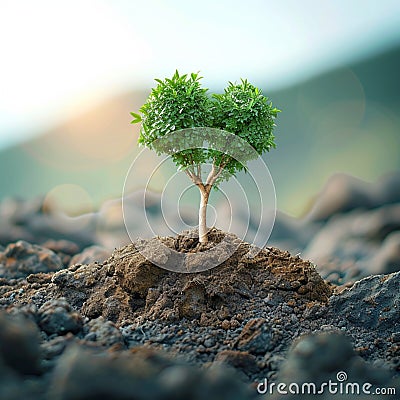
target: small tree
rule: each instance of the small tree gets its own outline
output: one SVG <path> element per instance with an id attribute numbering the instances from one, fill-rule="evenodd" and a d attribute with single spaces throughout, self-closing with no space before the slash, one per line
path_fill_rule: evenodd
<path id="1" fill-rule="evenodd" d="M 156 79 L 157 85 L 152 91 L 146 102 L 139 110 L 140 114 L 130 113 L 134 118 L 132 123 L 142 123 L 138 143 L 156 151 L 160 153 L 170 153 L 162 148 L 155 148 L 154 144 L 159 139 L 171 132 L 190 128 L 203 127 L 215 128 L 236 135 L 251 145 L 259 155 L 275 147 L 273 131 L 275 118 L 280 110 L 274 107 L 259 89 L 242 79 L 239 84 L 229 83 L 223 94 L 208 95 L 208 90 L 201 87 L 200 81 L 201 77 L 194 73 L 180 76 L 177 70 L 172 78 L 163 80 Z M 182 150 L 176 149 L 171 155 L 173 160 L 178 167 L 185 172 L 194 184 L 199 188 L 201 197 L 199 212 L 199 241 L 204 244 L 208 239 L 206 223 L 206 211 L 211 189 L 247 167 L 235 158 L 222 151 L 209 148 L 194 148 Z M 202 168 L 203 164 L 211 164 L 211 170 L 204 181 L 202 175 Z M 222 134 L 221 140 L 225 140 Z"/>

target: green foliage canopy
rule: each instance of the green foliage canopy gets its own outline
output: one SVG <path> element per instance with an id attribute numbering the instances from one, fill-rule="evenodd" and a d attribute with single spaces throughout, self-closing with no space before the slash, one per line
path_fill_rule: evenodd
<path id="1" fill-rule="evenodd" d="M 158 153 L 170 153 L 174 162 L 182 170 L 188 169 L 194 171 L 199 165 L 208 163 L 222 169 L 215 185 L 239 171 L 245 169 L 245 165 L 223 152 L 212 149 L 231 145 L 222 132 L 226 131 L 236 135 L 250 144 L 259 155 L 275 147 L 273 131 L 275 118 L 280 110 L 274 108 L 268 98 L 263 95 L 262 91 L 243 79 L 238 85 L 230 82 L 223 94 L 214 94 L 210 96 L 207 89 L 201 87 L 199 74 L 181 75 L 176 71 L 172 78 L 163 80 L 156 79 L 157 85 L 152 91 L 146 102 L 139 110 L 140 114 L 131 113 L 134 118 L 132 123 L 141 123 L 141 128 L 138 143 L 154 150 Z M 194 141 L 190 149 L 181 151 L 178 143 L 168 143 L 154 147 L 154 143 L 164 142 L 157 140 L 174 131 L 199 127 L 205 127 L 219 129 L 222 135 L 210 135 L 209 142 L 209 148 L 195 148 L 202 147 L 202 139 L 196 144 L 196 134 L 189 139 Z M 245 152 L 244 148 L 239 148 L 235 151 Z M 246 156 L 241 153 L 241 159 Z M 239 141 L 236 146 L 241 146 Z"/>

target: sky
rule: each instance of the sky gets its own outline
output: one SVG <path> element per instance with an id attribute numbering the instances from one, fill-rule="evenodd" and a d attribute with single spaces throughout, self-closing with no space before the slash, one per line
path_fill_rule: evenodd
<path id="1" fill-rule="evenodd" d="M 0 66 L 0 148 L 37 134 L 115 94 L 132 90 L 149 90 L 153 83 L 153 78 L 170 76 L 176 68 L 181 72 L 201 71 L 205 85 L 221 91 L 226 82 L 245 77 L 258 86 L 277 89 L 400 41 L 400 1 L 396 0 L 330 0 L 284 0 L 280 1 L 260 0 L 204 0 L 200 2 L 175 0 L 164 1 L 156 0 L 57 0 L 0 0 L 0 40 L 2 60 Z"/>

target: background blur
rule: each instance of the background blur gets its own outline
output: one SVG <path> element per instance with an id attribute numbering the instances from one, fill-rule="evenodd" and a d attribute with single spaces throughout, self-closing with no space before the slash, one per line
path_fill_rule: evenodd
<path id="1" fill-rule="evenodd" d="M 75 1 L 0 1 L 0 35 L 2 59 L 0 67 L 0 200 L 6 197 L 32 198 L 44 194 L 49 201 L 57 200 L 70 214 L 94 210 L 105 200 L 120 197 L 128 168 L 137 153 L 138 127 L 130 125 L 130 111 L 136 111 L 144 101 L 154 83 L 153 78 L 171 76 L 176 68 L 181 72 L 201 71 L 205 86 L 216 92 L 222 91 L 227 82 L 245 78 L 261 88 L 283 112 L 278 116 L 276 133 L 278 148 L 265 157 L 276 186 L 278 209 L 295 216 L 305 214 L 313 198 L 333 173 L 344 172 L 371 182 L 391 171 L 400 169 L 400 1 L 289 1 L 181 1 L 91 0 Z"/>

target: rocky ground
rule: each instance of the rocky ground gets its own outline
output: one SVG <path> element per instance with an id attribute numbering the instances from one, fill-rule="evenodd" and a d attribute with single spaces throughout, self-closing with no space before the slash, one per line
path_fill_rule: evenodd
<path id="1" fill-rule="evenodd" d="M 392 175 L 374 184 L 362 184 L 352 178 L 340 176 L 332 180 L 316 200 L 309 214 L 300 221 L 279 214 L 271 240 L 274 246 L 263 249 L 254 257 L 248 257 L 253 247 L 230 234 L 212 230 L 211 244 L 224 239 L 235 244 L 236 252 L 218 267 L 204 272 L 183 274 L 165 270 L 146 260 L 138 250 L 144 241 L 129 243 L 123 232 L 117 202 L 111 202 L 98 213 L 73 219 L 44 210 L 41 203 L 10 200 L 0 203 L 0 399 L 261 399 L 266 379 L 268 383 L 338 382 L 337 374 L 344 371 L 347 375 L 345 382 L 372 383 L 372 392 L 377 388 L 396 388 L 397 394 L 382 396 L 359 395 L 355 397 L 398 399 L 400 392 L 400 227 L 400 175 Z M 176 237 L 159 238 L 167 247 L 186 256 L 206 250 L 195 240 L 195 232 L 184 232 Z M 298 395 L 280 394 L 275 390 L 268 398 L 299 398 Z M 341 398 L 325 392 L 321 399 Z"/>

